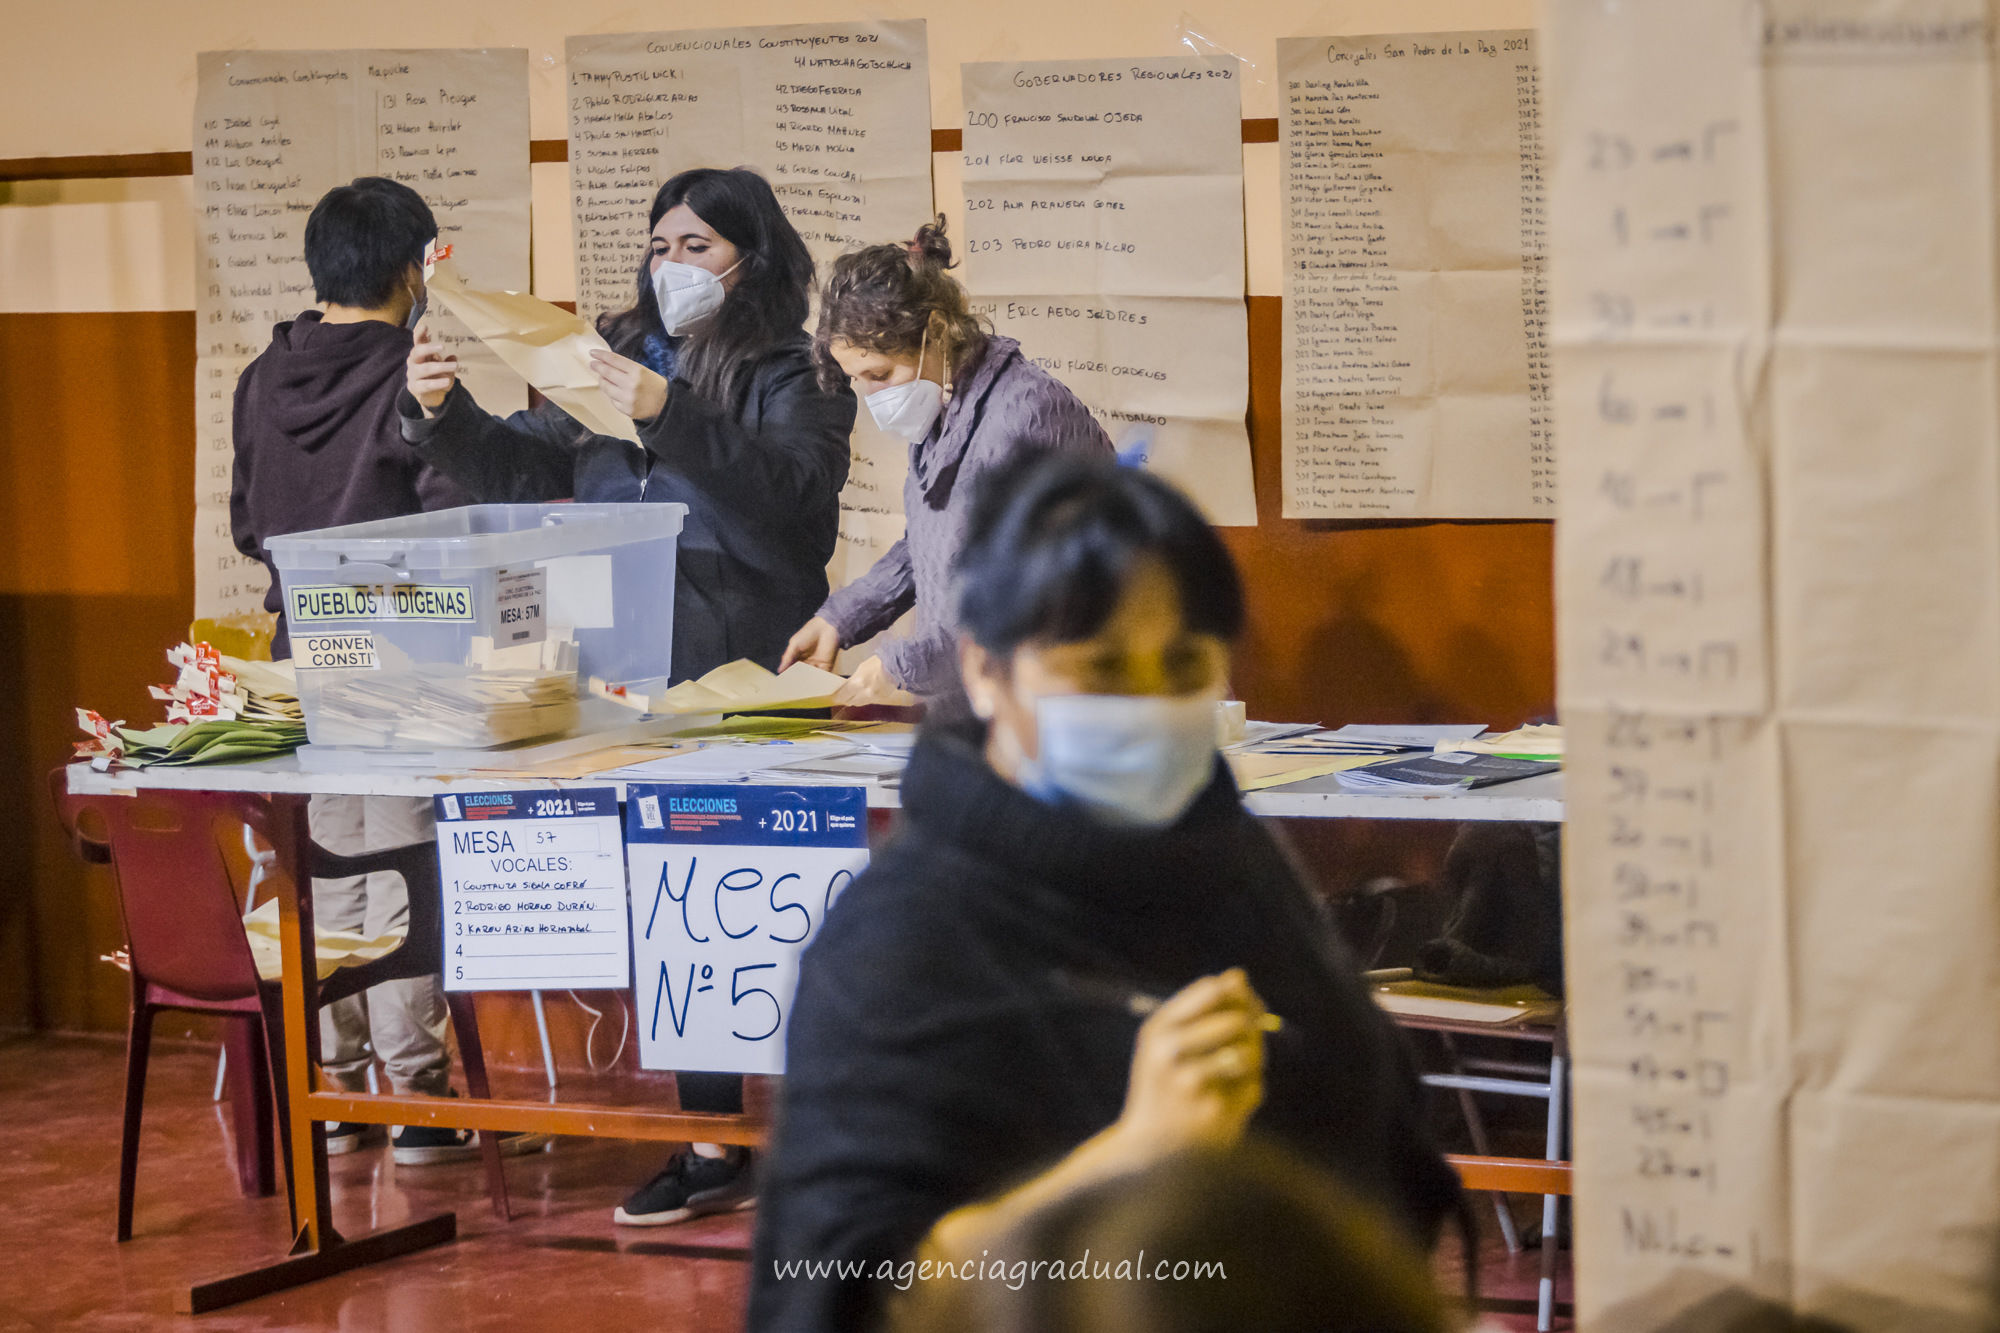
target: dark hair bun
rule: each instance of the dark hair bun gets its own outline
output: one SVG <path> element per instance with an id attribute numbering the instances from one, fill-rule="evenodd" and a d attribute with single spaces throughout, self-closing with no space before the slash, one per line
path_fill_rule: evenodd
<path id="1" fill-rule="evenodd" d="M 846 386 L 847 378 L 830 350 L 836 340 L 890 354 L 919 353 L 926 344 L 944 349 L 950 374 L 985 345 L 986 322 L 972 311 L 966 291 L 948 271 L 954 260 L 941 214 L 907 241 L 884 243 L 849 252 L 836 259 L 822 293 L 819 323 L 812 346 L 820 386 L 831 392 Z"/>
<path id="2" fill-rule="evenodd" d="M 912 264 L 930 264 L 947 269 L 953 267 L 953 255 L 952 248 L 946 236 L 946 218 L 941 212 L 933 222 L 921 226 L 908 246 Z"/>

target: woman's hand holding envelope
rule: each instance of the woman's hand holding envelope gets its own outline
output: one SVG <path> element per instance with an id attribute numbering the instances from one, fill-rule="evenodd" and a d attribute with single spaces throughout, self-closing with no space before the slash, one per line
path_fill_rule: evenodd
<path id="1" fill-rule="evenodd" d="M 645 422 L 657 417 L 666 405 L 669 385 L 666 379 L 641 363 L 607 350 L 593 350 L 590 354 L 590 365 L 611 404 L 636 422 Z"/>

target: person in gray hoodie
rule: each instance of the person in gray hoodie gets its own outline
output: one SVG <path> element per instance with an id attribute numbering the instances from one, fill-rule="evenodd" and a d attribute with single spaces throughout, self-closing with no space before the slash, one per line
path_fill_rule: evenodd
<path id="1" fill-rule="evenodd" d="M 949 581 L 981 476 L 1033 452 L 1074 451 L 1111 458 L 1112 444 L 1089 410 L 1065 385 L 1025 355 L 1016 340 L 995 334 L 971 311 L 965 290 L 950 273 L 952 253 L 941 216 L 908 242 L 872 246 L 840 257 L 826 284 L 812 350 L 822 385 L 851 384 L 879 426 L 909 442 L 910 460 L 904 491 L 906 534 L 860 578 L 832 594 L 790 641 L 782 662 L 806 661 L 830 670 L 840 649 L 867 641 L 913 610 L 910 630 L 882 639 L 875 656 L 859 666 L 834 701 L 854 705 L 890 701 L 899 689 L 916 695 L 936 717 L 963 717 L 967 708 L 957 669 L 958 631 Z"/>

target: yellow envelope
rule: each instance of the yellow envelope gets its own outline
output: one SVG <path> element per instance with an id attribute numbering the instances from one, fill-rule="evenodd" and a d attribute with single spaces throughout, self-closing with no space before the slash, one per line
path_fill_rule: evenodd
<path id="1" fill-rule="evenodd" d="M 592 350 L 611 350 L 603 337 L 582 318 L 528 293 L 478 290 L 467 286 L 450 258 L 438 262 L 427 281 L 430 292 L 441 299 L 488 348 L 546 398 L 595 433 L 639 442 L 639 434 L 631 419 L 611 405 L 588 361 Z"/>
<path id="2" fill-rule="evenodd" d="M 357 932 L 316 929 L 316 972 L 322 981 L 343 967 L 355 966 L 381 958 L 401 946 L 405 938 L 401 933 L 366 939 Z M 244 923 L 254 962 L 261 978 L 267 981 L 279 980 L 283 971 L 277 899 L 273 897 L 244 916 Z"/>
<path id="3" fill-rule="evenodd" d="M 845 683 L 844 678 L 806 663 L 795 663 L 781 674 L 775 674 L 751 661 L 739 660 L 717 668 L 695 681 L 684 682 L 648 699 L 649 711 L 656 714 L 690 714 L 805 709 L 830 707 L 833 694 Z"/>

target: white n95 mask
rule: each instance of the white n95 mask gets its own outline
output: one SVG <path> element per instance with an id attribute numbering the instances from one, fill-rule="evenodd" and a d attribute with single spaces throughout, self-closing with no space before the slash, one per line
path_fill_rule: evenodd
<path id="1" fill-rule="evenodd" d="M 944 402 L 942 385 L 920 376 L 910 381 L 881 388 L 866 396 L 865 401 L 874 420 L 881 429 L 914 445 L 925 439 L 942 410 Z"/>
<path id="2" fill-rule="evenodd" d="M 1207 696 L 1189 697 L 1100 695 L 1060 695 L 1037 700 L 1038 756 L 1022 762 L 1018 777 L 1024 789 L 1049 803 L 1075 802 L 1108 825 L 1157 830 L 1175 822 L 1212 780 L 1216 753 L 1215 701 Z"/>
<path id="3" fill-rule="evenodd" d="M 664 330 L 669 336 L 678 336 L 691 331 L 713 315 L 724 303 L 727 293 L 721 279 L 741 264 L 741 259 L 721 276 L 700 267 L 668 260 L 661 262 L 652 274 L 652 285 Z"/>
<path id="4" fill-rule="evenodd" d="M 942 410 L 945 399 L 943 385 L 923 377 L 922 370 L 927 353 L 928 324 L 920 341 L 917 375 L 913 380 L 879 389 L 865 397 L 871 414 L 879 428 L 914 445 L 926 438 Z"/>

